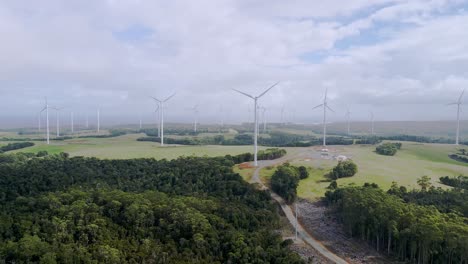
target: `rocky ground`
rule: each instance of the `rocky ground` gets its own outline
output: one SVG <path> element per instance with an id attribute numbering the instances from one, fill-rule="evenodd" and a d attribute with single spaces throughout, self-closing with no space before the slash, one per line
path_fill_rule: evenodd
<path id="1" fill-rule="evenodd" d="M 361 241 L 351 238 L 344 233 L 342 227 L 332 215 L 326 213 L 327 209 L 323 203 L 319 202 L 310 202 L 306 200 L 302 200 L 298 202 L 299 220 L 307 231 L 329 249 L 349 262 L 353 264 L 372 263 L 393 263 L 390 261 L 386 260 L 383 256 Z"/>

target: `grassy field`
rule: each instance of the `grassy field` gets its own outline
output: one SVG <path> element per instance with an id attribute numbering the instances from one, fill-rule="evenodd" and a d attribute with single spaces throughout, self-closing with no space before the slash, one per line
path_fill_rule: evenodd
<path id="1" fill-rule="evenodd" d="M 431 176 L 434 186 L 441 186 L 438 182 L 438 178 L 442 176 L 456 176 L 461 174 L 468 175 L 468 164 L 449 159 L 448 154 L 455 152 L 456 147 L 452 145 L 432 144 L 423 144 L 407 142 L 403 142 L 403 147 L 394 157 L 382 156 L 375 153 L 375 146 L 335 146 L 329 147 L 330 155 L 346 155 L 355 161 L 358 166 L 359 171 L 355 176 L 338 180 L 338 185 L 354 184 L 361 185 L 366 182 L 374 182 L 386 190 L 394 181 L 411 188 L 417 188 L 416 180 L 424 175 Z M 159 143 L 151 142 L 140 142 L 135 140 L 144 134 L 129 134 L 124 136 L 109 138 L 85 138 L 60 141 L 53 141 L 50 145 L 36 141 L 33 147 L 17 150 L 19 152 L 30 152 L 35 153 L 42 150 L 46 150 L 51 154 L 66 152 L 73 156 L 83 156 L 113 159 L 140 158 L 146 157 L 171 159 L 183 156 L 220 156 L 228 154 L 234 155 L 247 152 L 252 152 L 252 146 L 190 146 L 168 145 L 160 148 Z M 321 147 L 311 147 L 309 148 L 287 148 L 290 163 L 294 165 L 304 165 L 309 169 L 310 177 L 301 181 L 298 189 L 299 197 L 313 199 L 323 196 L 330 181 L 324 175 L 338 162 L 334 160 L 321 158 L 318 151 Z M 245 180 L 250 181 L 253 174 L 253 169 L 241 169 L 234 167 L 235 171 L 240 173 Z M 267 182 L 275 168 L 266 168 L 261 170 L 260 175 L 263 181 Z M 2 132 L 0 136 L 15 136 L 9 132 Z M 0 142 L 0 146 L 11 142 Z"/>
<path id="2" fill-rule="evenodd" d="M 345 185 L 352 184 L 361 185 L 367 182 L 371 182 L 376 183 L 384 189 L 388 189 L 393 181 L 410 188 L 417 188 L 417 179 L 425 175 L 431 177 L 432 181 L 435 186 L 444 186 L 438 183 L 438 178 L 442 176 L 457 176 L 461 174 L 468 175 L 468 164 L 449 159 L 448 154 L 454 152 L 456 148 L 452 145 L 444 145 L 409 143 L 404 142 L 402 149 L 394 156 L 384 156 L 374 153 L 375 147 L 369 146 L 342 146 L 330 147 L 331 155 L 345 155 L 351 158 L 358 166 L 358 172 L 355 176 L 338 180 L 338 185 Z M 304 157 L 292 160 L 290 164 L 299 166 L 302 165 L 307 166 L 310 174 L 309 178 L 301 181 L 298 188 L 298 193 L 300 197 L 310 199 L 315 199 L 324 195 L 326 188 L 330 182 L 325 176 L 338 162 L 332 159 L 324 159 L 316 156 L 304 155 Z M 262 179 L 267 182 L 269 177 L 274 173 L 273 169 L 264 168 L 261 172 Z"/>
<path id="3" fill-rule="evenodd" d="M 143 134 L 132 134 L 111 138 L 90 138 L 76 139 L 53 142 L 48 146 L 43 142 L 35 142 L 36 146 L 19 150 L 17 152 L 31 152 L 35 153 L 42 150 L 46 150 L 51 154 L 66 152 L 73 156 L 82 156 L 115 159 L 137 158 L 150 157 L 158 159 L 166 158 L 171 159 L 183 156 L 220 156 L 228 154 L 234 155 L 252 151 L 252 146 L 190 146 L 168 145 L 160 148 L 159 143 L 151 142 L 142 142 L 136 141 L 136 138 L 143 136 Z M 1 145 L 6 142 L 0 142 Z"/>

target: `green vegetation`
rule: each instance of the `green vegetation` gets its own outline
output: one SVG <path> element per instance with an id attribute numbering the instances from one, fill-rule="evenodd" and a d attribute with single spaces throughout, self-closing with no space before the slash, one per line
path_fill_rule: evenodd
<path id="1" fill-rule="evenodd" d="M 297 168 L 299 167 L 292 166 L 288 163 L 278 166 L 276 170 L 271 177 L 270 184 L 273 191 L 283 198 L 284 198 L 287 203 L 291 203 L 294 202 L 297 196 L 297 187 L 301 178 L 301 176 L 307 178 L 303 175 L 305 167 L 304 169 Z"/>
<path id="2" fill-rule="evenodd" d="M 398 196 L 387 193 L 369 184 L 365 187 L 346 187 L 327 192 L 326 199 L 336 212 L 345 229 L 351 236 L 360 238 L 366 241 L 377 250 L 392 255 L 400 260 L 417 263 L 466 263 L 468 259 L 468 227 L 466 223 L 467 219 L 460 215 L 458 211 L 443 213 L 433 206 L 425 206 L 410 202 L 406 202 Z M 442 202 L 443 197 L 439 196 L 435 201 Z M 464 205 L 468 203 L 465 198 Z"/>
<path id="3" fill-rule="evenodd" d="M 20 149 L 33 146 L 36 145 L 32 142 L 17 142 L 15 143 L 10 143 L 6 145 L 0 147 L 0 153 L 2 153 L 8 151 Z"/>
<path id="4" fill-rule="evenodd" d="M 125 262 L 140 263 L 144 262 L 189 263 L 302 263 L 300 257 L 290 252 L 279 236 L 273 231 L 279 227 L 279 218 L 267 192 L 257 190 L 232 171 L 233 161 L 227 157 L 207 158 L 188 157 L 169 161 L 149 159 L 117 160 L 100 160 L 95 158 L 71 157 L 66 154 L 48 156 L 37 158 L 30 154 L 1 155 L 10 159 L 0 159 L 0 259 L 5 262 L 74 263 L 78 262 L 113 263 Z"/>
<path id="5" fill-rule="evenodd" d="M 454 177 L 445 176 L 439 178 L 441 183 L 445 184 L 446 185 L 467 190 L 468 190 L 468 176 L 458 175 L 460 176 Z"/>
<path id="6" fill-rule="evenodd" d="M 328 174 L 328 177 L 334 180 L 341 178 L 354 176 L 358 171 L 357 165 L 352 161 L 351 160 L 347 160 L 345 161 L 340 161 Z"/>
<path id="7" fill-rule="evenodd" d="M 402 144 L 400 143 L 384 143 L 382 144 L 377 146 L 376 148 L 376 152 L 381 155 L 392 156 L 393 156 L 396 154 L 397 150 L 401 149 Z"/>

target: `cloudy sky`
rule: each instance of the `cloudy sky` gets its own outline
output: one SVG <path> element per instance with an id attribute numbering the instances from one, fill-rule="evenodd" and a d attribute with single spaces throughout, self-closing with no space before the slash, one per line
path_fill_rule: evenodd
<path id="1" fill-rule="evenodd" d="M 310 109 L 322 100 L 325 88 L 329 91 L 330 106 L 337 112 L 329 116 L 332 121 L 343 121 L 347 106 L 351 109 L 353 120 L 368 120 L 370 111 L 374 112 L 377 120 L 448 120 L 454 117 L 455 109 L 445 104 L 455 101 L 463 88 L 468 88 L 468 1 L 460 0 L 288 0 L 199 0 L 195 1 L 115 0 L 1 0 L 0 5 L 0 123 L 7 124 L 14 117 L 24 123 L 33 122 L 38 111 L 43 107 L 45 95 L 53 106 L 65 107 L 63 116 L 73 110 L 79 121 L 87 114 L 91 117 L 100 106 L 104 122 L 137 122 L 140 113 L 146 122 L 153 122 L 155 105 L 148 96 L 165 97 L 177 92 L 167 105 L 167 121 L 189 121 L 193 117 L 189 109 L 198 103 L 201 122 L 217 122 L 223 116 L 228 123 L 251 119 L 252 101 L 230 89 L 234 88 L 256 95 L 279 80 L 279 85 L 261 99 L 260 103 L 265 106 L 270 120 L 279 120 L 280 108 L 285 108 L 285 117 L 291 121 L 311 123 L 320 121 L 320 111 Z M 464 111 L 464 118 L 468 120 L 468 111 Z"/>

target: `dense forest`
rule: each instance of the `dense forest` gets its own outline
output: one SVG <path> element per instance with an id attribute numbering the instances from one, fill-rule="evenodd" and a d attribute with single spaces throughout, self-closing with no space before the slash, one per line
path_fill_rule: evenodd
<path id="1" fill-rule="evenodd" d="M 326 200 L 335 211 L 339 219 L 343 224 L 346 231 L 352 236 L 366 241 L 379 251 L 384 252 L 400 260 L 416 263 L 468 263 L 468 229 L 466 213 L 461 211 L 466 210 L 468 201 L 465 193 L 458 199 L 462 206 L 451 205 L 451 200 L 446 198 L 454 191 L 445 191 L 441 189 L 430 188 L 426 191 L 415 191 L 407 192 L 406 188 L 395 185 L 386 193 L 374 184 L 367 184 L 363 187 L 350 186 L 332 189 L 326 193 Z"/>
<path id="2" fill-rule="evenodd" d="M 32 154 L 0 155 L 0 262 L 83 263 L 238 263 L 302 263 L 301 259 L 287 248 L 287 244 L 273 231 L 280 226 L 275 206 L 267 192 L 257 190 L 232 171 L 233 161 L 228 157 L 210 158 L 191 157 L 172 160 L 137 159 L 127 160 L 101 160 L 94 158 L 71 157 L 63 153 L 59 155 L 36 157 Z"/>
<path id="3" fill-rule="evenodd" d="M 20 149 L 33 146 L 36 145 L 32 142 L 17 142 L 15 143 L 10 143 L 6 145 L 0 147 L 0 153 L 6 152 L 8 151 Z"/>
<path id="4" fill-rule="evenodd" d="M 287 203 L 291 203 L 295 201 L 297 197 L 297 189 L 300 179 L 306 179 L 309 175 L 307 169 L 303 166 L 298 167 L 290 165 L 289 163 L 285 163 L 285 164 L 278 166 L 275 171 L 271 178 L 270 183 L 272 190 L 284 199 Z"/>
<path id="5" fill-rule="evenodd" d="M 441 177 L 439 178 L 440 182 L 446 185 L 467 190 L 468 190 L 468 176 L 459 175 L 458 177 L 451 177 L 447 176 Z"/>

